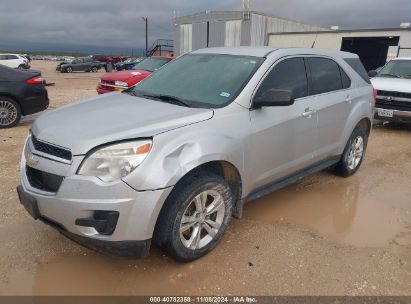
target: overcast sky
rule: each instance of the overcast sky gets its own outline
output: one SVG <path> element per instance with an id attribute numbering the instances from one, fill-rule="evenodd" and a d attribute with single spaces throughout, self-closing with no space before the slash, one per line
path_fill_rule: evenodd
<path id="1" fill-rule="evenodd" d="M 0 0 L 0 49 L 57 50 L 80 51 L 99 51 L 107 53 L 120 50 L 130 52 L 132 48 L 144 48 L 144 23 L 141 17 L 146 15 L 149 19 L 149 35 L 150 45 L 156 38 L 172 38 L 173 26 L 172 18 L 176 15 L 180 16 L 206 10 L 241 10 L 241 0 L 79 0 Z M 312 24 L 327 26 L 338 25 L 342 28 L 375 28 L 398 27 L 400 22 L 411 21 L 411 0 L 251 0 L 251 9 Z"/>

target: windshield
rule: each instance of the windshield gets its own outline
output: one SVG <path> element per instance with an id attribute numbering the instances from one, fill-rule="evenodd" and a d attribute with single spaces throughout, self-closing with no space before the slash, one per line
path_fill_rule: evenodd
<path id="1" fill-rule="evenodd" d="M 215 108 L 224 106 L 234 100 L 264 60 L 263 58 L 247 56 L 240 56 L 213 54 L 189 54 L 181 57 L 146 79 L 130 90 L 134 95 L 138 95 L 146 97 L 153 96 L 166 96 L 181 100 L 190 106 L 197 107 Z"/>
<path id="2" fill-rule="evenodd" d="M 144 70 L 149 72 L 153 72 L 157 70 L 170 61 L 172 59 L 167 58 L 163 58 L 149 57 L 138 63 L 133 66 L 133 69 L 138 70 Z"/>
<path id="3" fill-rule="evenodd" d="M 403 78 L 411 78 L 411 60 L 393 60 L 389 62 L 378 72 L 378 77 L 382 77 Z"/>

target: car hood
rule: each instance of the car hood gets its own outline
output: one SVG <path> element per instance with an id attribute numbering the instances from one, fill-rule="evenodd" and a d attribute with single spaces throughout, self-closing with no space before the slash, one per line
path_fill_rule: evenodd
<path id="1" fill-rule="evenodd" d="M 375 89 L 377 90 L 390 91 L 407 93 L 411 93 L 411 79 L 396 78 L 380 77 L 376 77 L 371 79 L 372 84 Z"/>
<path id="2" fill-rule="evenodd" d="M 73 155 L 82 155 L 99 145 L 119 140 L 150 137 L 178 128 L 213 118 L 213 109 L 190 108 L 132 96 L 124 93 L 116 92 L 106 94 L 63 107 L 53 111 L 47 112 L 35 120 L 32 127 L 32 133 L 40 140 L 70 149 Z"/>
<path id="3" fill-rule="evenodd" d="M 142 70 L 126 70 L 124 71 L 115 72 L 104 74 L 101 78 L 102 81 L 122 81 L 127 82 L 130 86 L 130 84 L 133 85 L 152 74 L 150 72 Z"/>

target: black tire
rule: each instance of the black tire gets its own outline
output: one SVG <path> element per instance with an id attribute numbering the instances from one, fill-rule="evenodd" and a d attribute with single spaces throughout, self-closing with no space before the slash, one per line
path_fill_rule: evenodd
<path id="1" fill-rule="evenodd" d="M 21 118 L 21 109 L 18 103 L 14 100 L 8 97 L 4 97 L 0 96 L 0 129 L 6 128 L 10 128 L 16 126 L 19 122 Z"/>
<path id="2" fill-rule="evenodd" d="M 73 72 L 73 68 L 70 66 L 65 68 L 65 72 L 69 73 Z"/>
<path id="3" fill-rule="evenodd" d="M 98 71 L 98 68 L 95 66 L 94 65 L 91 69 L 91 72 L 95 72 L 94 73 Z"/>
<path id="4" fill-rule="evenodd" d="M 160 247 L 176 260 L 180 262 L 188 262 L 200 258 L 215 248 L 221 239 L 230 222 L 232 215 L 233 195 L 228 185 L 223 178 L 213 173 L 205 171 L 198 171 L 186 177 L 176 185 L 172 192 L 167 199 L 164 206 L 161 211 L 157 222 L 153 240 L 156 245 Z M 207 217 L 214 216 L 216 217 L 210 220 L 215 223 L 218 221 L 217 217 L 220 217 L 220 225 L 216 232 L 213 230 L 214 237 L 207 233 L 211 226 L 206 223 L 211 219 L 195 213 L 187 216 L 187 208 L 191 208 L 195 198 L 205 191 L 210 191 L 210 193 L 217 194 L 224 200 L 219 210 Z M 191 231 L 192 237 L 196 228 L 199 232 L 199 248 L 193 249 L 189 249 L 183 242 L 184 233 L 180 233 L 182 219 L 183 215 L 198 219 L 199 222 L 190 227 L 187 231 Z M 207 205 L 211 207 L 213 196 L 206 195 L 206 200 L 211 202 Z M 200 247 L 200 241 L 206 242 L 203 247 Z M 184 240 L 188 243 L 191 238 Z M 224 209 L 223 213 L 217 214 Z"/>
<path id="5" fill-rule="evenodd" d="M 340 161 L 335 168 L 337 174 L 343 177 L 347 177 L 353 175 L 360 167 L 362 163 L 365 156 L 368 140 L 368 136 L 367 131 L 357 125 L 353 131 L 347 143 Z M 360 158 L 358 163 L 355 164 L 355 162 L 350 164 L 350 155 L 353 151 L 353 145 L 354 141 L 359 138 L 362 138 L 363 142 L 363 146 L 361 158 Z M 353 168 L 353 163 L 355 165 Z"/>
<path id="6" fill-rule="evenodd" d="M 24 67 L 26 66 L 22 64 L 18 66 L 18 69 L 21 70 L 25 70 L 26 68 Z"/>

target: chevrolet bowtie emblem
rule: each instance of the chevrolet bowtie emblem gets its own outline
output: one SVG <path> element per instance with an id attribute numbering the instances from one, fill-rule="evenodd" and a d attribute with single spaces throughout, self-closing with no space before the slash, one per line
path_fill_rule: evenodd
<path id="1" fill-rule="evenodd" d="M 393 99 L 393 97 L 389 96 L 390 97 L 386 97 L 387 102 L 388 101 L 392 101 Z"/>

